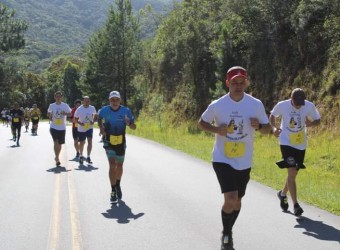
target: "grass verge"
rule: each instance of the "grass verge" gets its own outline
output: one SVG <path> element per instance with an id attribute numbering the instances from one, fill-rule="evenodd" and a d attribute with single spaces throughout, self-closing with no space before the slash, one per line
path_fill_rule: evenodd
<path id="1" fill-rule="evenodd" d="M 326 132 L 319 134 L 309 131 L 308 146 L 306 152 L 305 161 L 306 169 L 301 170 L 297 178 L 298 198 L 302 201 L 311 204 L 340 216 L 340 213 L 340 141 L 340 136 Z M 149 139 L 179 150 L 200 159 L 210 162 L 211 158 L 211 153 L 214 141 L 214 135 L 198 130 L 196 126 L 196 122 L 187 122 L 179 126 L 173 127 L 165 126 L 157 122 L 150 120 L 140 120 L 136 122 L 137 126 L 137 131 L 128 130 L 128 133 L 141 137 Z M 275 189 L 282 189 L 286 176 L 286 170 L 279 169 L 275 163 L 281 156 L 277 138 L 271 135 L 264 135 L 256 134 L 254 156 L 251 177 L 254 180 Z"/>

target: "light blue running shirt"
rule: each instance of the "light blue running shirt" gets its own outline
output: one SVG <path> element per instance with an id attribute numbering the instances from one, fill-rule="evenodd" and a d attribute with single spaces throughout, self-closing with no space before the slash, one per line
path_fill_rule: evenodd
<path id="1" fill-rule="evenodd" d="M 113 110 L 110 106 L 106 106 L 101 109 L 98 115 L 99 119 L 104 119 L 104 128 L 106 133 L 110 135 L 125 135 L 126 127 L 127 123 L 126 125 L 125 117 L 129 117 L 130 123 L 134 123 L 135 118 L 134 117 L 130 109 L 122 105 L 121 104 L 118 110 Z"/>

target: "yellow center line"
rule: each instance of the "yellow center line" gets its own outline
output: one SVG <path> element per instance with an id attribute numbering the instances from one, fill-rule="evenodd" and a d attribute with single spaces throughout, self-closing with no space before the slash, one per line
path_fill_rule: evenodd
<path id="1" fill-rule="evenodd" d="M 67 177 L 68 191 L 69 197 L 70 217 L 72 237 L 72 250 L 81 250 L 83 249 L 81 233 L 80 227 L 79 214 L 77 204 L 76 191 L 75 193 L 73 170 L 67 158 L 67 148 L 65 143 L 61 152 L 62 159 L 62 163 L 65 163 L 66 168 L 66 172 L 62 172 L 56 174 L 53 203 L 51 215 L 50 224 L 48 244 L 48 250 L 59 250 L 60 233 L 61 213 L 61 187 L 62 177 L 64 173 L 66 173 Z"/>
<path id="2" fill-rule="evenodd" d="M 67 172 L 68 188 L 69 194 L 70 216 L 71 223 L 72 237 L 72 249 L 75 250 L 82 250 L 83 248 L 82 241 L 80 224 L 79 215 L 79 210 L 78 210 L 76 194 L 74 184 L 74 179 L 72 165 L 71 167 L 69 161 L 67 158 L 67 154 L 66 145 L 64 145 L 65 149 L 65 154 L 63 154 L 64 162 L 67 162 Z"/>
<path id="3" fill-rule="evenodd" d="M 60 192 L 61 180 L 61 176 L 59 173 L 56 177 L 55 181 L 54 194 L 53 203 L 51 215 L 50 224 L 49 234 L 48 247 L 49 250 L 57 250 L 59 246 L 60 225 Z"/>

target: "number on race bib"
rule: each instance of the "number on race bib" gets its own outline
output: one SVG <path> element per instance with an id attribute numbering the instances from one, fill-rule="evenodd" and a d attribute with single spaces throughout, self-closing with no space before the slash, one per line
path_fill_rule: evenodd
<path id="1" fill-rule="evenodd" d="M 290 136 L 290 142 L 292 145 L 296 145 L 303 144 L 304 142 L 304 135 L 303 131 L 301 131 L 297 133 L 291 133 Z"/>
<path id="2" fill-rule="evenodd" d="M 117 136 L 113 135 L 110 135 L 110 144 L 113 145 L 117 145 L 122 144 L 123 140 L 123 136 L 121 135 Z"/>
<path id="3" fill-rule="evenodd" d="M 246 151 L 245 143 L 243 142 L 225 142 L 224 148 L 224 152 L 226 156 L 230 158 L 234 158 L 241 157 L 245 155 L 245 149 Z"/>

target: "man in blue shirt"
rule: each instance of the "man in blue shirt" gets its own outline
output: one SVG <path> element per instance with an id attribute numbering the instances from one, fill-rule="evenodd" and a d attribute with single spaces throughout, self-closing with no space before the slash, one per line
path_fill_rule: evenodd
<path id="1" fill-rule="evenodd" d="M 110 105 L 103 107 L 100 111 L 98 115 L 98 124 L 100 131 L 104 138 L 104 146 L 109 163 L 109 175 L 111 186 L 111 203 L 117 203 L 122 197 L 122 193 L 120 183 L 123 173 L 123 164 L 125 156 L 126 142 L 125 132 L 127 126 L 132 129 L 136 129 L 136 126 L 134 122 L 134 117 L 130 109 L 122 105 L 121 104 L 121 97 L 119 91 L 111 91 L 109 95 L 109 99 Z"/>

